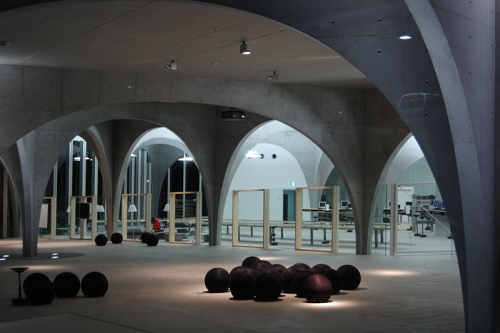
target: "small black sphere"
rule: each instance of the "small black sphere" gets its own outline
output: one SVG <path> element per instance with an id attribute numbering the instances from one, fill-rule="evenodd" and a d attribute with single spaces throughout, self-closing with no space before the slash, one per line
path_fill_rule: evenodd
<path id="1" fill-rule="evenodd" d="M 292 288 L 295 293 L 297 297 L 305 297 L 303 291 L 303 285 L 305 280 L 310 276 L 314 274 L 314 273 L 308 270 L 304 271 L 301 271 L 294 275 L 294 277 L 292 283 Z"/>
<path id="2" fill-rule="evenodd" d="M 281 272 L 282 287 L 282 291 L 285 293 L 294 293 L 292 284 L 295 274 L 299 272 L 299 271 L 294 269 L 288 268 Z"/>
<path id="3" fill-rule="evenodd" d="M 324 274 L 328 269 L 332 269 L 331 268 L 329 265 L 320 263 L 321 264 L 317 264 L 310 268 L 310 270 L 314 272 L 320 274 Z"/>
<path id="4" fill-rule="evenodd" d="M 55 289 L 56 296 L 59 298 L 64 298 L 75 297 L 78 293 L 80 289 L 80 281 L 77 275 L 71 272 L 62 272 L 56 276 L 53 282 Z"/>
<path id="5" fill-rule="evenodd" d="M 229 272 L 223 268 L 216 267 L 218 268 L 213 268 L 208 271 L 205 276 L 204 282 L 206 287 L 208 291 L 212 293 L 216 293 L 227 292 L 230 285 L 230 280 L 231 280 Z"/>
<path id="6" fill-rule="evenodd" d="M 241 270 L 236 273 L 231 279 L 230 284 L 230 291 L 234 299 L 239 300 L 246 300 L 253 299 L 254 295 L 253 285 L 258 273 L 257 271 L 250 269 L 246 270 Z"/>
<path id="7" fill-rule="evenodd" d="M 272 264 L 273 269 L 274 268 L 281 273 L 282 272 L 287 268 L 284 265 L 280 264 Z"/>
<path id="8" fill-rule="evenodd" d="M 159 238 L 154 234 L 148 234 L 146 238 L 146 242 L 147 246 L 157 246 L 159 241 Z"/>
<path id="9" fill-rule="evenodd" d="M 256 301 L 267 302 L 274 301 L 278 299 L 281 294 L 282 286 L 280 276 L 275 274 L 270 270 L 260 274 L 260 275 L 256 277 L 253 287 Z M 275 273 L 279 274 L 278 272 Z"/>
<path id="10" fill-rule="evenodd" d="M 306 279 L 303 284 L 303 293 L 308 302 L 319 303 L 328 301 L 332 294 L 332 286 L 329 279 L 325 275 L 321 274 L 313 274 Z"/>
<path id="11" fill-rule="evenodd" d="M 245 266 L 237 266 L 233 268 L 230 272 L 230 276 L 231 278 L 236 274 L 242 270 L 248 270 L 249 268 Z"/>
<path id="12" fill-rule="evenodd" d="M 304 263 L 297 263 L 289 267 L 290 268 L 296 269 L 302 271 L 311 269 L 310 268 L 310 266 Z"/>
<path id="13" fill-rule="evenodd" d="M 147 237 L 151 234 L 148 232 L 143 232 L 140 237 L 142 243 L 147 243 Z"/>
<path id="14" fill-rule="evenodd" d="M 105 295 L 107 291 L 108 287 L 108 281 L 104 274 L 100 272 L 95 271 L 86 274 L 83 278 L 81 282 L 81 289 L 83 293 L 86 297 L 101 297 Z"/>
<path id="15" fill-rule="evenodd" d="M 123 237 L 121 233 L 113 233 L 111 237 L 111 240 L 113 244 L 121 244 L 123 240 Z"/>
<path id="16" fill-rule="evenodd" d="M 268 261 L 262 260 L 258 260 L 260 261 L 255 261 L 250 267 L 250 268 L 258 271 L 261 272 L 270 268 L 272 268 L 272 266 Z"/>
<path id="17" fill-rule="evenodd" d="M 249 267 L 254 263 L 261 260 L 257 257 L 253 256 L 248 256 L 250 257 L 245 258 L 242 263 L 241 265 L 247 267 Z"/>
<path id="18" fill-rule="evenodd" d="M 34 305 L 45 305 L 51 303 L 55 297 L 55 288 L 53 284 L 50 280 L 45 274 L 41 273 L 32 273 L 24 280 L 23 285 L 23 289 L 26 296 L 29 302 Z"/>
<path id="19" fill-rule="evenodd" d="M 340 289 L 347 290 L 353 290 L 357 289 L 361 281 L 361 275 L 358 269 L 355 267 L 351 265 L 343 265 L 337 269 L 337 271 L 340 275 L 342 280 L 342 288 Z"/>
<path id="20" fill-rule="evenodd" d="M 330 282 L 332 286 L 332 295 L 337 294 L 339 293 L 342 287 L 342 279 L 339 273 L 334 269 L 328 269 L 324 274 L 330 281 Z"/>
<path id="21" fill-rule="evenodd" d="M 95 237 L 95 242 L 97 246 L 104 246 L 106 245 L 108 240 L 107 239 L 106 235 L 102 234 L 100 234 Z"/>

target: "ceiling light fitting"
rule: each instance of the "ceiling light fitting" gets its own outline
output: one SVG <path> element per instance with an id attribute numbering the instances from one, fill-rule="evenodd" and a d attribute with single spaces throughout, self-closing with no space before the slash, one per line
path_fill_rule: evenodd
<path id="1" fill-rule="evenodd" d="M 193 158 L 188 155 L 189 154 L 184 153 L 183 157 L 179 158 L 178 161 L 193 161 Z"/>
<path id="2" fill-rule="evenodd" d="M 251 54 L 250 50 L 248 48 L 246 43 L 244 42 L 246 41 L 242 41 L 241 45 L 240 46 L 240 53 L 246 55 L 247 55 Z"/>
<path id="3" fill-rule="evenodd" d="M 264 155 L 260 153 L 253 149 L 252 149 L 246 153 L 245 156 L 246 157 L 250 159 L 253 158 L 258 158 L 263 159 L 264 157 Z"/>
<path id="4" fill-rule="evenodd" d="M 166 64 L 165 67 L 170 70 L 177 70 L 177 63 L 173 62 L 175 61 L 173 59 L 171 62 Z"/>
<path id="5" fill-rule="evenodd" d="M 266 79 L 269 80 L 275 80 L 279 79 L 279 74 L 275 71 L 273 71 L 273 74 L 267 76 Z"/>
<path id="6" fill-rule="evenodd" d="M 405 34 L 403 35 L 402 35 L 398 38 L 402 40 L 407 40 L 412 39 L 412 36 Z"/>

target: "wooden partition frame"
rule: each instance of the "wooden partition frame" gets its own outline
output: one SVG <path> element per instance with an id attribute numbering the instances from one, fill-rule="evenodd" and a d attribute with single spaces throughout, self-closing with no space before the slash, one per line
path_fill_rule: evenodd
<path id="1" fill-rule="evenodd" d="M 145 196 L 145 227 L 144 231 L 147 232 L 151 230 L 151 193 L 143 193 L 141 194 L 122 194 L 121 215 L 122 229 L 122 236 L 124 240 L 128 240 L 128 216 L 127 218 L 128 210 L 128 205 L 127 201 L 128 197 L 137 196 L 135 197 Z"/>
<path id="2" fill-rule="evenodd" d="M 233 190 L 232 203 L 232 247 L 240 247 L 263 248 L 268 249 L 270 246 L 270 189 L 256 189 L 254 190 Z M 262 246 L 243 245 L 239 243 L 239 226 L 240 228 L 238 211 L 239 205 L 239 193 L 244 192 L 263 192 L 263 242 Z"/>
<path id="3" fill-rule="evenodd" d="M 339 191 L 339 186 L 316 186 L 314 187 L 306 187 L 296 188 L 295 203 L 295 250 L 303 250 L 321 252 L 327 252 L 338 253 L 338 240 L 339 234 L 338 223 L 339 215 L 338 211 Z M 303 205 L 303 194 L 304 190 L 324 190 L 327 189 L 332 189 L 332 201 L 330 205 L 332 213 L 331 228 L 331 248 L 327 250 L 306 248 L 302 246 L 303 214 L 304 210 Z"/>
<path id="4" fill-rule="evenodd" d="M 56 197 L 45 197 L 42 199 L 46 200 L 50 200 L 50 212 L 51 216 L 50 223 L 50 239 L 55 239 L 56 237 L 57 212 L 56 199 Z"/>
<path id="5" fill-rule="evenodd" d="M 169 205 L 168 219 L 169 227 L 169 235 L 168 239 L 169 243 L 201 245 L 201 233 L 202 225 L 201 221 L 202 209 L 202 193 L 200 192 L 190 191 L 192 192 L 170 192 Z M 184 195 L 186 194 L 196 194 L 195 219 L 195 240 L 193 243 L 177 241 L 175 239 L 175 223 L 176 219 L 175 214 L 175 195 Z"/>

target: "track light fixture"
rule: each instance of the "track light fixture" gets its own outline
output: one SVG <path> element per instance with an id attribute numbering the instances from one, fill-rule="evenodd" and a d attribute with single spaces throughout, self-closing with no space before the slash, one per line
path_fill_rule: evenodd
<path id="1" fill-rule="evenodd" d="M 274 72 L 270 75 L 267 75 L 266 79 L 269 80 L 275 80 L 279 79 L 279 75 L 276 71 L 272 71 Z"/>
<path id="2" fill-rule="evenodd" d="M 242 42 L 240 46 L 240 53 L 246 55 L 251 54 L 250 50 L 248 48 L 246 43 L 244 42 L 246 41 L 242 41 Z"/>
<path id="3" fill-rule="evenodd" d="M 175 61 L 173 59 L 171 62 L 166 64 L 165 67 L 168 69 L 173 70 L 177 70 L 177 63 L 173 62 Z"/>

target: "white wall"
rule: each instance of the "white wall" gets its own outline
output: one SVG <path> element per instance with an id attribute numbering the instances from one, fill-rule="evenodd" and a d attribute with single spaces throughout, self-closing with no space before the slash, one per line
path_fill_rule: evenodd
<path id="1" fill-rule="evenodd" d="M 270 220 L 282 220 L 283 216 L 283 189 L 294 189 L 290 182 L 295 182 L 295 187 L 303 187 L 307 186 L 305 177 L 296 159 L 286 150 L 276 145 L 260 143 L 256 145 L 253 149 L 265 155 L 263 159 L 257 158 L 245 158 L 238 167 L 230 186 L 229 191 L 225 205 L 223 218 L 229 220 L 232 215 L 232 196 L 233 190 L 264 189 L 270 189 Z M 262 192 L 256 192 L 254 193 L 241 193 L 239 203 L 239 220 L 262 220 Z M 303 202 L 309 202 L 309 198 L 305 197 Z M 273 154 L 277 155 L 275 159 L 271 158 Z"/>

